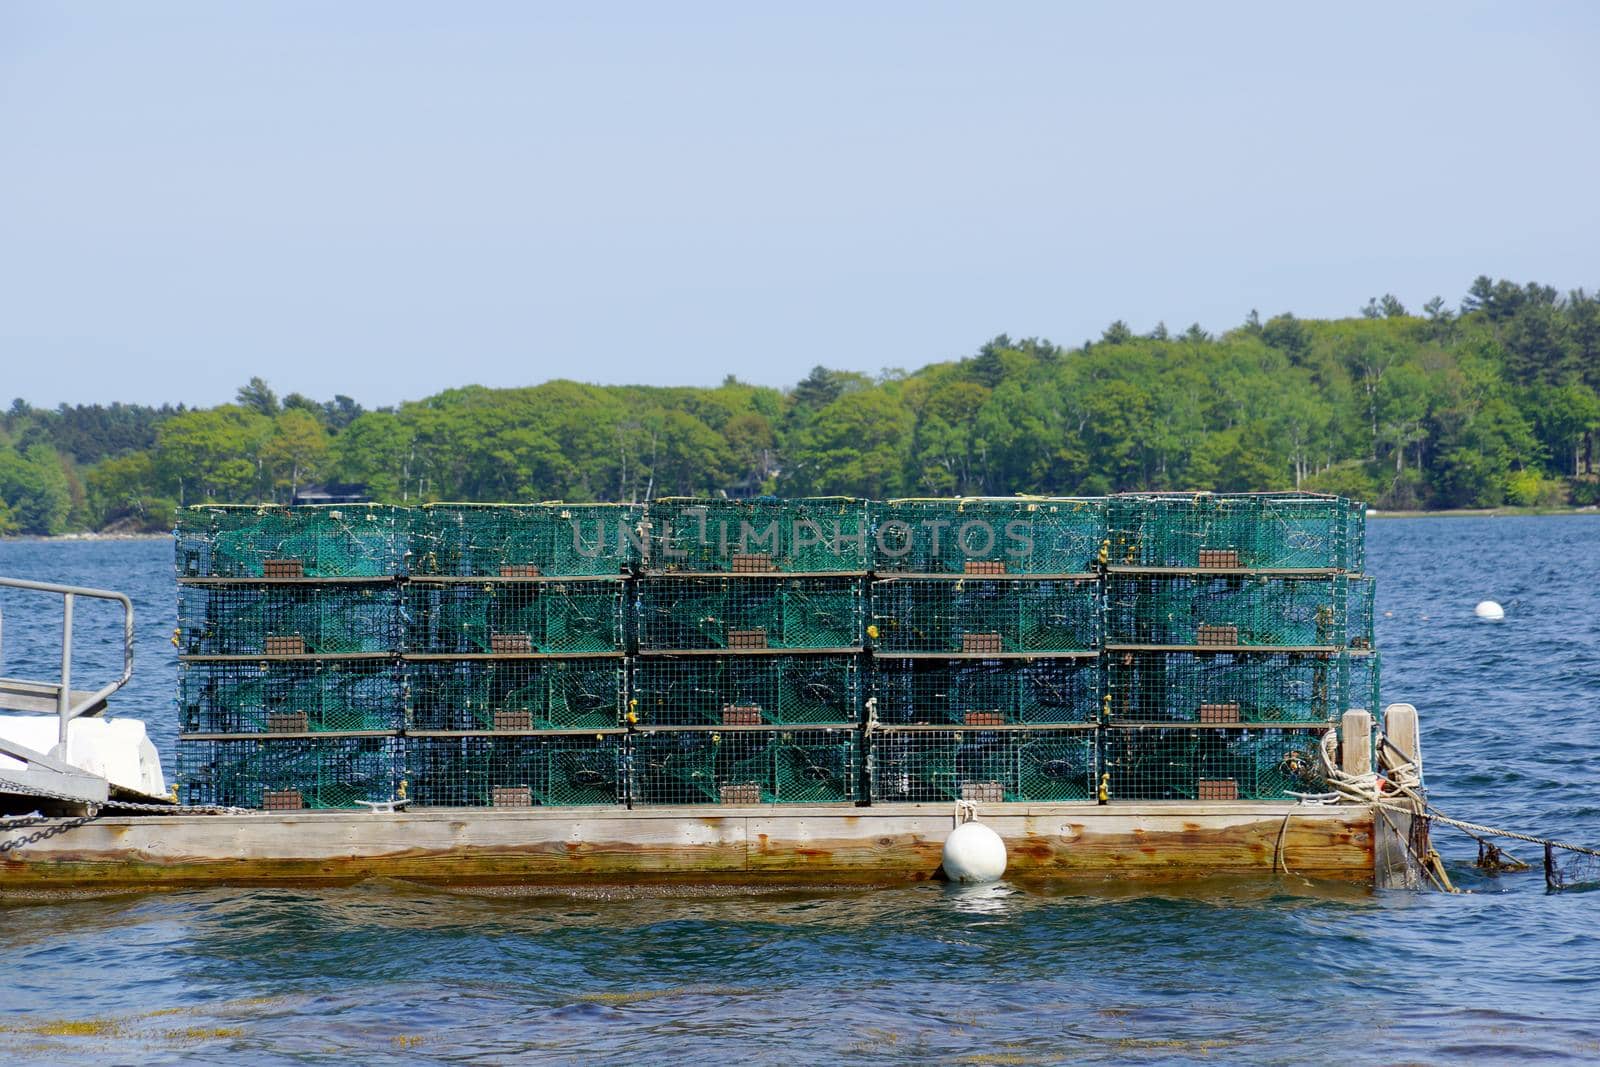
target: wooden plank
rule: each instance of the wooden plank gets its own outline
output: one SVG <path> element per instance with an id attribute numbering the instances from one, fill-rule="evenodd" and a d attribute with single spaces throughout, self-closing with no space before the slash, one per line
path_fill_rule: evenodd
<path id="1" fill-rule="evenodd" d="M 0 890 L 71 887 L 293 882 L 346 883 L 377 876 L 440 883 L 614 883 L 661 877 L 695 880 L 924 880 L 936 876 L 942 844 L 955 822 L 947 804 L 858 807 L 846 805 L 677 808 L 437 809 L 391 813 L 306 812 L 233 815 L 104 818 L 0 855 Z M 1374 875 L 1373 814 L 1369 808 L 1238 802 L 983 805 L 980 817 L 1008 842 L 1010 877 L 1145 875 L 1269 874 L 1285 865 L 1294 874 L 1371 881 Z"/>

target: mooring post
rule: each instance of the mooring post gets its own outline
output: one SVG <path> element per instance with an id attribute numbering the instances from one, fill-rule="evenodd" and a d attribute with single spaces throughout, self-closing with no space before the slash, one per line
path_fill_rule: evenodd
<path id="1" fill-rule="evenodd" d="M 1367 775 L 1373 772 L 1371 740 L 1373 718 L 1370 712 L 1360 709 L 1353 709 L 1343 714 L 1341 726 L 1341 768 L 1345 773 L 1355 775 Z"/>
<path id="2" fill-rule="evenodd" d="M 1384 734 L 1392 750 L 1380 754 L 1380 762 L 1387 767 L 1403 762 L 1409 762 L 1414 766 L 1414 782 L 1421 782 L 1423 769 L 1417 708 L 1404 702 L 1388 705 L 1384 712 Z"/>

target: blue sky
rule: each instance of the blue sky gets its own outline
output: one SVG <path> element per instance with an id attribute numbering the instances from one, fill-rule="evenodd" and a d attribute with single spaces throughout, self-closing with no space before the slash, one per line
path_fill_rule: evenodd
<path id="1" fill-rule="evenodd" d="M 412 4 L 386 3 L 11 3 L 0 6 L 0 402 L 224 401 L 253 373 L 279 389 L 386 404 L 463 384 L 525 385 L 560 376 L 607 383 L 714 384 L 730 373 L 761 384 L 790 385 L 815 364 L 872 372 L 961 356 L 999 332 L 1077 344 L 1119 317 L 1135 327 L 1233 326 L 1252 310 L 1345 315 L 1388 290 L 1414 307 L 1438 293 L 1454 303 L 1476 273 L 1596 289 L 1600 274 L 1600 6 L 1582 3 L 1432 4 Z"/>

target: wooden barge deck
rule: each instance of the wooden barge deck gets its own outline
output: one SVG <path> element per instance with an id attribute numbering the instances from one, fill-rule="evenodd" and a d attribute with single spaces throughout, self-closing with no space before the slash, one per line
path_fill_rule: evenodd
<path id="1" fill-rule="evenodd" d="M 907 882 L 938 878 L 943 842 L 956 823 L 950 805 L 901 805 L 686 808 L 430 809 L 396 812 L 316 812 L 100 817 L 0 852 L 0 892 L 54 889 L 156 889 L 213 884 L 345 884 L 376 877 L 436 884 L 601 884 L 663 879 L 714 883 Z M 1366 805 L 1262 802 L 1127 802 L 983 805 L 979 817 L 1007 843 L 1009 879 L 1288 874 L 1381 885 L 1406 884 L 1408 820 Z M 49 823 L 0 832 L 7 842 L 48 827 Z"/>

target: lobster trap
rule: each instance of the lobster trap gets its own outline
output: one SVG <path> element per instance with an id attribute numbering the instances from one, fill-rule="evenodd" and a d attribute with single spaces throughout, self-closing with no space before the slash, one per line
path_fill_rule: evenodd
<path id="1" fill-rule="evenodd" d="M 273 584 L 253 583 L 185 583 L 179 589 L 177 642 L 182 654 L 190 656 L 239 656 L 367 655 L 393 652 L 399 644 L 399 594 L 394 582 L 355 581 L 343 582 Z"/>
<path id="2" fill-rule="evenodd" d="M 689 728 L 652 729 L 630 734 L 631 804 L 635 806 L 664 805 L 850 803 L 859 795 L 858 733 L 849 729 L 756 729 Z"/>
<path id="3" fill-rule="evenodd" d="M 411 580 L 404 590 L 404 638 L 406 652 L 442 655 L 516 655 L 571 654 L 619 651 L 624 650 L 623 615 L 625 581 L 608 578 L 583 580 L 489 579 L 462 581 Z"/>
<path id="4" fill-rule="evenodd" d="M 1320 794 L 1329 790 L 1317 751 L 1326 728 L 1261 727 L 1257 728 L 1112 726 L 1106 730 L 1104 758 L 1111 800 L 1265 800 L 1294 799 L 1293 793 Z"/>
<path id="5" fill-rule="evenodd" d="M 872 504 L 873 569 L 878 573 L 939 574 L 1080 574 L 1094 570 L 1106 531 L 1106 504 L 1100 499 L 967 498 L 950 500 L 904 499 Z"/>
<path id="6" fill-rule="evenodd" d="M 626 685 L 623 659 L 617 658 L 430 660 L 407 660 L 404 664 L 406 721 L 409 729 L 428 731 L 510 731 L 618 728 L 621 724 Z"/>
<path id="7" fill-rule="evenodd" d="M 663 498 L 650 503 L 648 565 L 650 573 L 724 573 L 747 574 L 796 573 L 866 573 L 871 559 L 868 511 L 864 501 L 844 498 L 725 500 Z"/>
<path id="8" fill-rule="evenodd" d="M 1166 722 L 1220 725 L 1265 723 L 1334 722 L 1353 707 L 1376 711 L 1376 655 L 1360 656 L 1348 653 L 1180 652 L 1119 651 L 1106 655 L 1107 718 L 1113 722 Z"/>
<path id="9" fill-rule="evenodd" d="M 926 654 L 979 656 L 1095 652 L 1100 645 L 1102 612 L 1099 580 L 1090 578 L 1074 579 L 916 578 L 901 576 L 872 582 L 870 635 L 878 655 Z"/>
<path id="10" fill-rule="evenodd" d="M 404 739 L 397 737 L 331 736 L 318 738 L 259 738 L 203 739 L 180 737 L 178 747 L 180 791 L 185 804 L 230 806 L 271 811 L 359 807 L 362 802 L 385 802 L 404 796 Z"/>
<path id="11" fill-rule="evenodd" d="M 992 803 L 1019 801 L 1058 802 L 1088 800 L 1096 794 L 1097 730 L 1093 727 L 1066 728 L 954 729 L 903 727 L 886 729 L 872 734 L 869 773 L 873 802 L 942 802 L 962 800 Z"/>
<path id="12" fill-rule="evenodd" d="M 179 702 L 182 731 L 189 733 L 258 734 L 397 730 L 404 724 L 400 682 L 393 664 L 383 660 L 321 660 L 281 662 L 201 661 L 180 664 Z"/>
<path id="13" fill-rule="evenodd" d="M 863 579 L 847 577 L 743 577 L 661 577 L 640 579 L 637 584 L 637 638 L 640 651 L 718 650 L 755 653 L 770 649 L 854 650 L 862 646 Z"/>
<path id="14" fill-rule="evenodd" d="M 425 734 L 408 736 L 411 794 L 417 806 L 522 808 L 619 805 L 624 797 L 623 757 L 626 734 L 616 731 L 550 733 L 518 736 L 490 736 Z"/>
<path id="15" fill-rule="evenodd" d="M 418 575 L 469 577 L 522 577 L 611 575 L 630 572 L 642 560 L 642 507 L 629 504 L 467 504 L 443 503 L 426 505 L 415 515 L 410 571 Z"/>
<path id="16" fill-rule="evenodd" d="M 399 574 L 408 547 L 409 511 L 370 503 L 343 505 L 277 506 L 196 505 L 179 511 L 176 532 L 176 563 L 179 576 L 283 579 L 373 577 Z"/>
<path id="17" fill-rule="evenodd" d="M 1110 499 L 1108 563 L 1112 565 L 1196 569 L 1257 569 L 1361 571 L 1364 565 L 1365 504 L 1343 498 L 1301 494 L 1197 494 L 1125 494 Z"/>
<path id="18" fill-rule="evenodd" d="M 861 664 L 855 654 L 780 654 L 768 656 L 639 656 L 633 665 L 630 706 L 645 726 L 686 725 L 753 726 L 768 724 L 850 724 L 859 720 L 864 699 Z"/>
<path id="19" fill-rule="evenodd" d="M 1350 620 L 1351 580 L 1341 575 L 1322 577 L 1163 575 L 1110 574 L 1106 580 L 1107 645 L 1159 646 L 1184 648 L 1291 647 L 1337 650 L 1346 646 Z"/>
<path id="20" fill-rule="evenodd" d="M 876 657 L 873 662 L 873 688 L 878 722 L 891 725 L 926 724 L 988 727 L 1017 724 L 1095 723 L 1100 713 L 1100 665 L 1096 659 L 1037 659 L 1015 660 L 899 658 Z"/>

